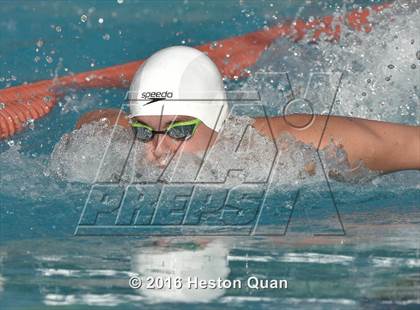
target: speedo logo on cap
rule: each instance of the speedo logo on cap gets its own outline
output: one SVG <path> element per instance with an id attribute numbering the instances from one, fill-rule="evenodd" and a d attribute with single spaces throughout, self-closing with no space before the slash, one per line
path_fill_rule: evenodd
<path id="1" fill-rule="evenodd" d="M 141 97 L 143 99 L 164 99 L 171 98 L 173 97 L 173 93 L 169 91 L 154 91 L 152 92 L 142 92 Z"/>

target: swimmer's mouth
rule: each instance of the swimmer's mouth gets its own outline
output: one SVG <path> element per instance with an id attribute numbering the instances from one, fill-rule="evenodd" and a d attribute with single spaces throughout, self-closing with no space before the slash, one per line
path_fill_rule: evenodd
<path id="1" fill-rule="evenodd" d="M 149 98 L 152 100 L 148 102 L 143 105 L 144 106 L 145 106 L 158 101 L 165 100 L 165 98 Z"/>

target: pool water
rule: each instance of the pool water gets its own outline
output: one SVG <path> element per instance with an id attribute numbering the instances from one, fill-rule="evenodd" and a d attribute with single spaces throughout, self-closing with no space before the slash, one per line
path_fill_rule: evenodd
<path id="1" fill-rule="evenodd" d="M 90 136 L 86 129 L 70 134 L 74 141 L 63 148 L 62 136 L 71 132 L 77 119 L 84 113 L 100 107 L 120 107 L 124 102 L 125 90 L 99 89 L 86 91 L 70 91 L 47 117 L 35 122 L 32 128 L 0 143 L 0 304 L 3 309 L 29 309 L 51 307 L 77 309 L 88 307 L 159 308 L 282 308 L 336 309 L 419 308 L 420 301 L 420 176 L 418 171 L 405 171 L 379 177 L 365 170 L 352 182 L 329 179 L 337 211 L 333 206 L 329 189 L 319 166 L 315 178 L 302 177 L 298 165 L 314 154 L 314 150 L 293 142 L 290 152 L 284 159 L 286 169 L 278 175 L 274 184 L 277 189 L 270 198 L 274 207 L 261 217 L 262 228 L 271 235 L 157 237 L 137 236 L 74 236 L 96 169 L 97 161 L 83 166 L 82 155 L 102 152 L 103 138 Z M 68 2 L 2 1 L 0 8 L 0 88 L 95 69 L 145 58 L 155 51 L 170 45 L 196 45 L 250 32 L 293 18 L 329 15 L 371 4 L 367 1 L 261 1 L 78 1 Z M 279 115 L 287 92 L 283 75 L 268 76 L 263 73 L 289 71 L 295 93 L 312 100 L 316 113 L 327 113 L 340 75 L 344 71 L 342 85 L 332 113 L 415 125 L 419 125 L 420 63 L 417 54 L 420 49 L 418 34 L 420 17 L 418 6 L 404 7 L 416 1 L 401 2 L 392 24 L 384 16 L 371 34 L 356 34 L 347 29 L 340 45 L 323 42 L 313 45 L 280 39 L 271 46 L 251 70 L 255 75 L 238 81 L 225 81 L 228 90 L 258 90 L 269 115 Z M 245 283 L 248 278 L 287 280 L 287 289 L 261 289 L 249 288 L 154 290 L 129 288 L 129 278 L 136 275 L 162 276 L 169 274 L 181 277 L 196 276 L 205 279 L 238 279 Z M 344 172 L 340 159 L 346 155 L 337 153 L 328 166 Z M 258 109 L 238 106 L 237 115 L 258 115 Z M 263 144 L 256 155 L 262 163 L 268 156 Z M 287 215 L 298 192 L 299 196 L 289 223 Z M 323 72 L 309 84 L 307 79 L 311 72 Z M 115 152 L 110 162 L 118 163 L 121 155 Z"/>

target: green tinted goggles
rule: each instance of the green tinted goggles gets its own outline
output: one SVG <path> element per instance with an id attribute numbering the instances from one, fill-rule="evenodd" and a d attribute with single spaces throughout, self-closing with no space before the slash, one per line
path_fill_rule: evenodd
<path id="1" fill-rule="evenodd" d="M 187 140 L 191 138 L 194 134 L 198 126 L 202 122 L 198 119 L 194 119 L 192 120 L 175 122 L 168 126 L 165 130 L 161 131 L 156 131 L 151 127 L 147 125 L 135 120 L 131 120 L 130 124 L 136 131 L 136 135 L 139 140 L 146 142 L 152 140 L 155 134 L 160 134 L 167 135 L 172 138 L 178 140 Z"/>

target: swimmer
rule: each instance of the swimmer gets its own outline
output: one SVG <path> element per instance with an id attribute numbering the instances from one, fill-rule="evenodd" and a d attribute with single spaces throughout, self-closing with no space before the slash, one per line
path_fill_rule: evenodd
<path id="1" fill-rule="evenodd" d="M 164 49 L 152 55 L 136 72 L 129 91 L 130 115 L 121 115 L 120 110 L 114 109 L 97 110 L 84 114 L 76 124 L 77 128 L 94 121 L 105 120 L 111 126 L 115 124 L 136 131 L 136 137 L 144 143 L 148 160 L 153 164 L 160 166 L 170 154 L 174 154 L 183 142 L 183 152 L 196 153 L 202 152 L 214 144 L 228 116 L 228 107 L 222 78 L 216 66 L 207 55 L 194 48 L 182 46 L 177 46 Z M 420 127 L 351 117 L 299 114 L 271 117 L 256 117 L 252 125 L 260 134 L 274 140 L 285 133 L 292 135 L 295 139 L 322 149 L 331 142 L 344 149 L 347 154 L 350 167 L 357 167 L 362 162 L 370 169 L 384 174 L 401 170 L 420 169 Z"/>

